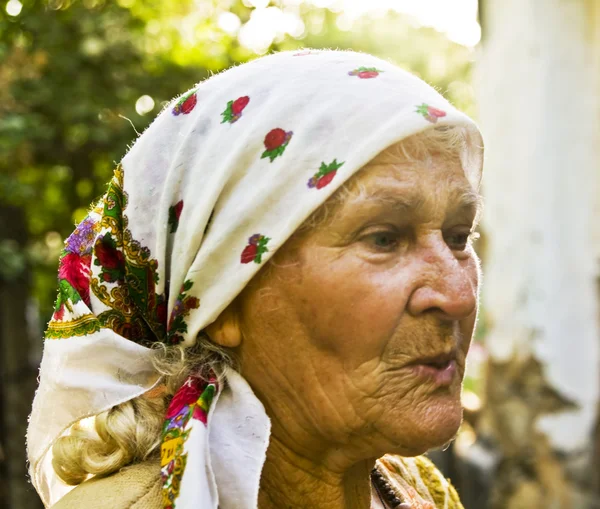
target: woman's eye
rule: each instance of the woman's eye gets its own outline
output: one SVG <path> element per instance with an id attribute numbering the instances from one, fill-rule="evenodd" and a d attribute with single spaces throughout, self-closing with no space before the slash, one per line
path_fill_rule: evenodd
<path id="1" fill-rule="evenodd" d="M 475 241 L 479 236 L 479 234 L 475 232 L 470 232 L 466 233 L 454 233 L 446 236 L 446 242 L 449 246 L 452 249 L 461 251 L 465 249 L 470 239 Z"/>
<path id="2" fill-rule="evenodd" d="M 396 246 L 398 242 L 398 234 L 390 231 L 386 231 L 384 232 L 377 232 L 370 234 L 365 237 L 365 241 L 372 247 L 379 251 L 389 251 L 393 250 Z"/>

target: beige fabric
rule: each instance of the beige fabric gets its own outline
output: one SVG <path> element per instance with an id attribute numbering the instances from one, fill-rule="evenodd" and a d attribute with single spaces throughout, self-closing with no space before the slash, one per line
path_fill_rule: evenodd
<path id="1" fill-rule="evenodd" d="M 51 509 L 162 509 L 161 491 L 162 487 L 159 459 L 127 467 L 108 477 L 91 479 L 81 484 L 59 500 L 57 504 L 53 505 Z"/>
<path id="2" fill-rule="evenodd" d="M 162 509 L 161 498 L 162 483 L 160 477 L 160 466 L 158 460 L 135 465 L 128 467 L 109 477 L 94 479 L 84 482 L 60 500 L 52 509 Z M 386 455 L 377 462 L 378 468 L 403 501 L 408 501 L 413 509 L 463 509 L 455 490 L 430 461 L 423 457 L 411 458 L 403 458 L 399 456 Z"/>

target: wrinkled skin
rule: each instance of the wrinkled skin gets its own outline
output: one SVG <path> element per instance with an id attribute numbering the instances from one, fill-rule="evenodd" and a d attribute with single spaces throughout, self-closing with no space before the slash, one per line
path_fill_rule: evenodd
<path id="1" fill-rule="evenodd" d="M 273 258 L 271 266 L 257 275 L 235 302 L 209 330 L 213 340 L 236 347 L 244 375 L 272 418 L 272 435 L 260 488 L 259 507 L 370 508 L 368 474 L 376 458 L 388 452 L 412 457 L 452 440 L 462 420 L 460 397 L 466 357 L 476 320 L 479 264 L 468 238 L 476 217 L 478 196 L 471 189 L 457 158 L 449 162 L 434 154 L 430 165 L 391 161 L 385 151 L 359 172 L 352 181 L 351 189 L 360 185 L 367 193 L 350 194 L 319 227 L 294 235 Z M 451 384 L 443 387 L 417 377 L 411 361 L 455 350 L 457 369 Z"/>

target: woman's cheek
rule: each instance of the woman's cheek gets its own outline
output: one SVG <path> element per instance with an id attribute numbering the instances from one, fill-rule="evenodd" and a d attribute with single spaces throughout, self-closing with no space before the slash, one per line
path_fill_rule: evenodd
<path id="1" fill-rule="evenodd" d="M 364 356 L 371 356 L 383 350 L 385 346 L 394 336 L 405 309 L 406 298 L 400 290 L 402 284 L 396 282 L 392 276 L 375 276 L 369 277 L 363 273 L 356 281 L 356 285 L 348 289 L 347 295 L 348 299 L 347 304 L 338 315 L 337 326 L 344 329 L 346 338 L 356 343 L 352 345 L 358 352 L 362 352 Z"/>
<path id="2" fill-rule="evenodd" d="M 472 247 L 470 245 L 471 255 L 467 264 L 467 269 L 470 272 L 473 283 L 473 292 L 475 293 L 476 305 L 475 312 L 465 319 L 461 320 L 459 324 L 462 338 L 461 348 L 466 355 L 470 347 L 477 320 L 479 304 L 479 297 L 481 270 L 480 261 Z"/>

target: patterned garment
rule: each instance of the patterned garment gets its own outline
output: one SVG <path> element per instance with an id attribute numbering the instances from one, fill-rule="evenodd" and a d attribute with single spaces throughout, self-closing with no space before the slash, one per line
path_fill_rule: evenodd
<path id="1" fill-rule="evenodd" d="M 402 139 L 437 125 L 461 125 L 470 133 L 462 158 L 466 174 L 475 189 L 479 187 L 482 159 L 482 139 L 474 123 L 421 80 L 381 59 L 349 51 L 309 51 L 272 54 L 214 76 L 174 100 L 136 141 L 116 169 L 105 195 L 67 240 L 60 260 L 57 304 L 47 330 L 40 379 L 27 434 L 32 481 L 47 506 L 55 502 L 66 490 L 51 469 L 49 448 L 71 424 L 136 397 L 151 389 L 160 380 L 151 363 L 153 343 L 192 346 L 199 332 L 216 319 L 272 255 L 317 208 L 348 179 L 381 151 Z M 169 409 L 165 423 L 163 450 L 164 508 L 250 509 L 256 507 L 260 475 L 268 444 L 270 423 L 261 404 L 239 374 L 229 370 L 220 385 L 209 375 L 205 381 L 189 380 L 173 400 L 184 405 Z"/>
<path id="2" fill-rule="evenodd" d="M 411 509 L 464 509 L 455 489 L 428 458 L 422 456 L 407 458 L 395 455 L 386 455 L 377 461 L 377 467 L 389 485 L 404 503 L 408 503 Z"/>

